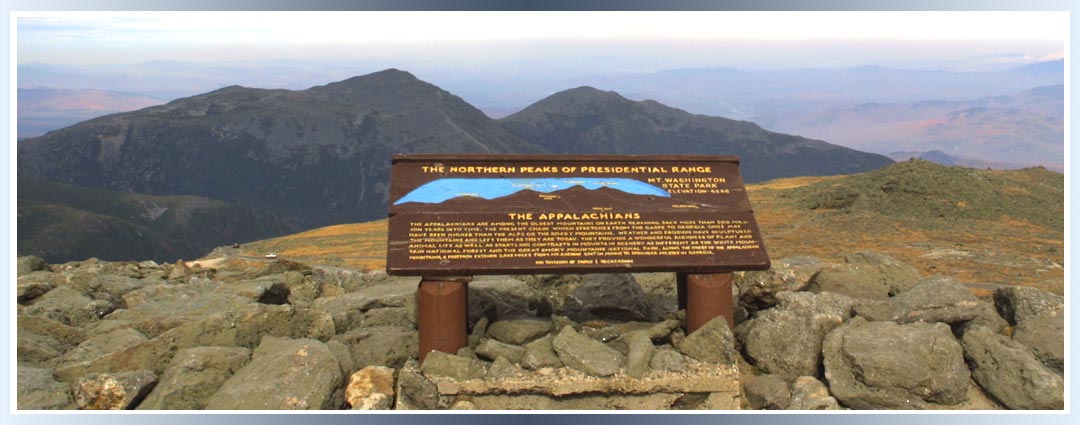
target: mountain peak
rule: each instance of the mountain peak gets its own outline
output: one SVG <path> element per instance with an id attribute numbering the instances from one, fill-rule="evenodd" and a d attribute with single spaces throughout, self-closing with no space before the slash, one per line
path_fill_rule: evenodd
<path id="1" fill-rule="evenodd" d="M 355 76 L 350 78 L 318 87 L 336 87 L 375 84 L 397 84 L 418 83 L 427 84 L 409 72 L 394 68 L 390 68 L 383 70 L 368 74 Z"/>
<path id="2" fill-rule="evenodd" d="M 349 80 L 361 78 L 364 79 L 379 79 L 388 80 L 411 81 L 421 81 L 415 75 L 409 72 L 395 68 L 389 68 L 384 70 L 375 72 L 368 74 L 351 78 Z"/>
<path id="3" fill-rule="evenodd" d="M 601 90 L 591 86 L 582 86 L 558 92 L 550 96 L 549 99 L 561 99 L 596 100 L 614 100 L 629 101 L 617 92 Z"/>

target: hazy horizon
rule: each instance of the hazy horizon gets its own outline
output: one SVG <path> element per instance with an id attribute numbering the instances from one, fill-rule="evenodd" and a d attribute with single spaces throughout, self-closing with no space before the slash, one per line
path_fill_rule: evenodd
<path id="1" fill-rule="evenodd" d="M 1063 57 L 1069 14 L 1054 12 L 540 12 L 378 12 L 304 13 L 242 12 L 186 13 L 95 13 L 30 15 L 18 17 L 18 65 L 37 62 L 90 68 L 105 68 L 159 61 L 197 62 L 205 65 L 260 61 L 375 62 L 416 69 L 437 68 L 449 71 L 513 72 L 538 63 L 563 71 L 580 73 L 653 72 L 667 69 L 729 67 L 747 69 L 806 68 L 840 68 L 871 65 L 904 68 L 966 71 L 999 69 Z"/>

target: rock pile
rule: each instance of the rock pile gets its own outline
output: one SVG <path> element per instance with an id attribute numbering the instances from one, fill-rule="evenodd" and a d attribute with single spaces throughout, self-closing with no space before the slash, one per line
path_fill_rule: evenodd
<path id="1" fill-rule="evenodd" d="M 381 273 L 281 261 L 261 265 L 230 261 L 217 268 L 178 263 L 81 261 L 52 266 L 34 257 L 19 257 L 17 288 L 17 401 L 19 409 L 435 409 L 572 408 L 684 409 L 707 408 L 805 409 L 951 409 L 978 408 L 1057 409 L 1063 408 L 1064 308 L 1062 296 L 1031 287 L 1005 287 L 982 299 L 949 277 L 922 277 L 913 268 L 879 253 L 856 253 L 833 265 L 808 256 L 777 260 L 769 271 L 736 274 L 737 313 L 735 330 L 718 318 L 688 336 L 674 304 L 674 275 L 480 276 L 469 285 L 469 345 L 456 353 L 431 353 L 421 365 L 417 360 L 415 278 L 394 278 Z"/>
<path id="2" fill-rule="evenodd" d="M 953 278 L 941 276 L 922 277 L 911 267 L 886 256 L 868 252 L 845 256 L 845 264 L 825 265 L 802 258 L 776 261 L 770 271 L 741 273 L 735 281 L 740 288 L 739 305 L 751 312 L 736 328 L 741 353 L 760 375 L 744 382 L 747 402 L 754 408 L 779 409 L 831 408 L 814 406 L 836 406 L 857 409 L 1063 409 L 1063 297 L 1032 287 L 1003 287 L 986 299 L 980 299 Z M 818 394 L 813 403 L 805 403 L 806 395 Z M 793 269 L 802 269 L 802 277 L 796 278 Z M 826 384 L 817 390 L 812 382 Z M 809 274 L 807 268 L 818 268 Z"/>

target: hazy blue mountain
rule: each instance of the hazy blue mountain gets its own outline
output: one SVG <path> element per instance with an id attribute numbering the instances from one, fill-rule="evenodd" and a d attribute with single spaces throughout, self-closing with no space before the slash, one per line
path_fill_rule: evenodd
<path id="1" fill-rule="evenodd" d="M 1013 170 L 1029 168 L 1028 165 L 1014 163 L 986 161 L 977 159 L 953 156 L 939 150 L 922 152 L 904 151 L 893 152 L 886 155 L 895 161 L 901 162 L 913 159 L 922 159 L 942 165 L 951 166 L 959 166 L 982 169 L 1009 170 Z M 1058 169 L 1056 171 L 1062 172 L 1064 170 Z"/>
<path id="2" fill-rule="evenodd" d="M 740 156 L 743 177 L 750 182 L 790 176 L 845 174 L 870 170 L 892 163 L 887 157 L 861 152 L 820 141 L 767 131 L 750 122 L 693 114 L 652 101 L 632 101 L 614 92 L 600 90 L 590 87 L 581 87 L 554 94 L 517 113 L 499 120 L 500 124 L 516 135 L 553 153 L 592 154 L 731 154 Z"/>
<path id="3" fill-rule="evenodd" d="M 631 99 L 651 99 L 696 113 L 751 120 L 769 129 L 791 112 L 806 113 L 870 102 L 887 103 L 901 102 L 908 103 L 931 99 L 958 100 L 1015 93 L 1033 87 L 1064 84 L 1064 65 L 1062 59 L 998 71 L 974 72 L 901 69 L 876 66 L 845 68 L 761 69 L 711 68 L 676 69 L 653 72 L 619 73 L 587 71 L 603 68 L 599 63 L 587 68 L 545 63 L 508 63 L 501 67 L 458 69 L 430 66 L 414 71 L 423 78 L 462 97 L 491 116 L 500 117 L 519 111 L 536 100 L 569 87 L 588 85 L 616 91 Z M 190 96 L 234 83 L 250 87 L 300 89 L 324 82 L 343 79 L 356 74 L 401 65 L 387 62 L 340 60 L 314 61 L 269 60 L 249 61 L 222 61 L 214 63 L 163 61 L 86 68 L 38 63 L 18 65 L 18 88 L 39 87 L 120 91 L 164 99 Z"/>
<path id="4" fill-rule="evenodd" d="M 1027 90 L 1013 95 L 988 97 L 957 101 L 938 100 L 909 103 L 870 103 L 795 116 L 776 128 L 782 131 L 828 140 L 841 145 L 872 152 L 912 151 L 919 152 L 939 150 L 954 156 L 995 163 L 1010 163 L 1028 166 L 1043 165 L 1062 170 L 1064 162 L 1064 85 L 1054 85 Z"/>
<path id="5" fill-rule="evenodd" d="M 653 99 L 668 105 L 699 113 L 752 120 L 768 128 L 777 128 L 776 124 L 783 122 L 791 110 L 801 113 L 870 102 L 886 103 L 909 103 L 932 99 L 957 100 L 1016 93 L 1034 87 L 1064 84 L 1064 66 L 1063 59 L 1000 71 L 974 72 L 911 70 L 872 66 L 837 69 L 799 69 L 745 70 L 726 68 L 681 69 L 650 73 L 603 75 L 581 80 L 583 84 L 599 86 L 622 93 L 632 99 Z"/>

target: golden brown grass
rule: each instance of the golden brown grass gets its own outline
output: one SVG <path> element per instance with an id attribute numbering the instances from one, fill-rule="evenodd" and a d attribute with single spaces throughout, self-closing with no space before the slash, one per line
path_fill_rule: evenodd
<path id="1" fill-rule="evenodd" d="M 242 249 L 243 255 L 258 257 L 271 252 L 282 258 L 318 264 L 342 264 L 361 269 L 380 269 L 385 267 L 387 220 L 380 220 L 372 222 L 337 225 L 315 229 L 291 235 L 246 244 Z"/>
<path id="2" fill-rule="evenodd" d="M 811 255 L 830 261 L 839 261 L 842 254 L 869 249 L 887 254 L 918 268 L 923 274 L 945 274 L 969 283 L 1030 284 L 1052 278 L 1063 278 L 1064 250 L 1063 235 L 1060 229 L 1045 228 L 1015 217 L 992 220 L 969 220 L 946 222 L 892 218 L 873 213 L 850 214 L 839 211 L 810 210 L 796 204 L 786 191 L 811 184 L 842 178 L 834 176 L 782 179 L 746 186 L 770 256 L 775 259 L 798 255 Z M 385 267 L 387 220 L 332 226 L 244 245 L 243 254 L 255 257 L 274 251 L 282 257 L 311 263 L 340 264 L 361 268 L 376 269 Z"/>

